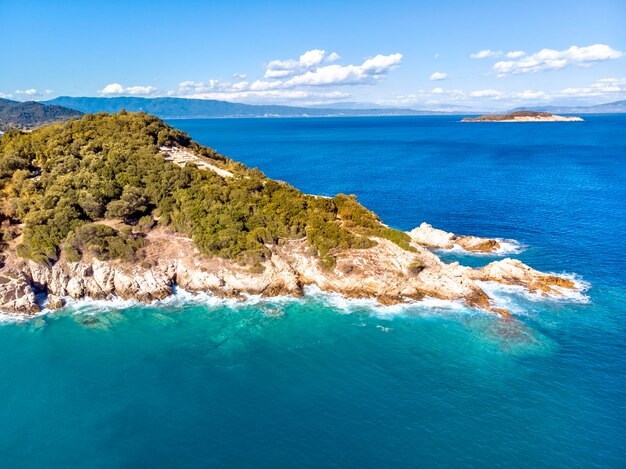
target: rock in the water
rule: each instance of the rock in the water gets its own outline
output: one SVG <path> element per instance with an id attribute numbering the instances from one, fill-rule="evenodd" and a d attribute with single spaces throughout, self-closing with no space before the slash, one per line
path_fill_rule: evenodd
<path id="1" fill-rule="evenodd" d="M 562 296 L 563 292 L 560 289 L 572 290 L 577 288 L 575 282 L 569 279 L 562 277 L 543 273 L 532 268 L 516 259 L 507 258 L 502 260 L 491 263 L 480 269 L 473 269 L 467 274 L 475 280 L 492 281 L 509 285 L 517 285 L 525 288 L 532 292 L 541 292 L 545 295 Z"/>
<path id="2" fill-rule="evenodd" d="M 419 227 L 412 230 L 408 233 L 415 243 L 432 248 L 447 249 L 451 249 L 456 245 L 468 251 L 489 253 L 497 251 L 501 246 L 498 240 L 473 236 L 463 236 L 437 229 L 426 223 L 422 223 Z"/>

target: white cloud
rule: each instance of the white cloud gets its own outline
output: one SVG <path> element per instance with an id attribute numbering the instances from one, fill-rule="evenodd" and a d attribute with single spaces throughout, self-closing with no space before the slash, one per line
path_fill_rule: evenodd
<path id="1" fill-rule="evenodd" d="M 520 92 L 515 92 L 511 94 L 511 98 L 516 99 L 520 99 L 524 100 L 526 99 L 533 100 L 544 99 L 548 99 L 549 97 L 544 91 L 538 91 L 527 90 Z"/>
<path id="2" fill-rule="evenodd" d="M 430 95 L 441 95 L 445 96 L 450 99 L 459 99 L 465 96 L 465 91 L 458 89 L 445 89 L 441 87 L 436 87 L 430 91 Z"/>
<path id="3" fill-rule="evenodd" d="M 287 60 L 272 60 L 267 65 L 265 73 L 265 78 L 283 78 L 292 76 L 308 70 L 322 63 L 325 58 L 330 61 L 335 61 L 339 59 L 339 55 L 334 52 L 327 56 L 326 51 L 318 49 L 314 49 L 305 52 L 296 60 L 291 59 Z"/>
<path id="4" fill-rule="evenodd" d="M 19 89 L 14 91 L 15 94 L 20 95 L 33 96 L 37 96 L 41 94 L 38 90 L 34 88 L 29 88 L 31 89 L 19 90 Z"/>
<path id="5" fill-rule="evenodd" d="M 327 56 L 326 59 L 327 62 L 334 62 L 342 58 L 341 57 L 341 56 L 335 52 L 333 52 Z"/>
<path id="6" fill-rule="evenodd" d="M 348 98 L 349 94 L 331 88 L 375 84 L 386 78 L 389 72 L 401 63 L 403 56 L 399 53 L 387 55 L 379 54 L 365 60 L 359 65 L 343 65 L 335 63 L 342 58 L 335 52 L 328 54 L 323 50 L 315 49 L 303 53 L 298 59 L 274 60 L 267 63 L 264 73 L 264 78 L 255 80 L 246 80 L 244 75 L 234 75 L 235 81 L 210 80 L 204 81 L 183 81 L 179 83 L 176 95 L 204 99 L 221 99 L 237 101 L 244 100 L 268 102 L 272 101 L 305 100 L 309 102 L 320 102 Z M 114 88 L 108 91 L 119 93 L 121 85 L 113 84 Z"/>
<path id="7" fill-rule="evenodd" d="M 268 63 L 264 76 L 267 79 L 289 79 L 283 82 L 283 87 L 308 86 L 326 86 L 348 84 L 371 83 L 381 79 L 392 68 L 400 63 L 402 59 L 402 54 L 378 55 L 370 59 L 365 60 L 361 65 L 349 65 L 343 66 L 335 64 L 329 65 L 322 65 L 323 62 L 335 62 L 341 58 L 337 53 L 326 54 L 324 50 L 315 49 L 306 52 L 300 56 L 298 60 L 274 60 Z"/>
<path id="8" fill-rule="evenodd" d="M 549 49 L 543 49 L 538 52 L 528 56 L 524 56 L 518 60 L 504 61 L 500 61 L 495 64 L 493 69 L 499 77 L 515 74 L 519 74 L 532 73 L 547 70 L 558 70 L 571 65 L 583 66 L 589 66 L 595 62 L 610 60 L 622 57 L 625 53 L 613 49 L 607 45 L 601 44 L 589 45 L 591 46 L 582 47 L 572 46 L 566 50 L 560 51 Z"/>
<path id="9" fill-rule="evenodd" d="M 522 57 L 526 55 L 527 54 L 523 51 L 519 50 L 520 51 L 511 51 L 505 54 L 506 57 L 509 58 L 513 59 Z"/>
<path id="10" fill-rule="evenodd" d="M 234 73 L 233 76 L 234 79 L 239 80 L 244 80 L 247 76 L 246 74 Z"/>
<path id="11" fill-rule="evenodd" d="M 505 94 L 501 92 L 493 89 L 484 89 L 482 90 L 478 90 L 470 92 L 469 95 L 470 97 L 479 98 L 493 98 L 497 99 L 503 96 Z"/>
<path id="12" fill-rule="evenodd" d="M 335 64 L 319 67 L 296 76 L 284 82 L 283 86 L 288 88 L 299 86 L 330 86 L 372 84 L 386 77 L 387 73 L 401 62 L 402 58 L 402 54 L 396 53 L 397 54 L 383 55 L 379 54 L 372 58 L 366 60 L 360 65 L 351 65 L 343 66 Z"/>
<path id="13" fill-rule="evenodd" d="M 564 96 L 592 97 L 596 96 L 615 95 L 617 96 L 622 95 L 626 95 L 626 79 L 611 78 L 599 79 L 588 87 L 568 88 L 562 90 L 560 94 Z"/>
<path id="14" fill-rule="evenodd" d="M 432 81 L 438 81 L 445 80 L 449 78 L 449 76 L 447 73 L 439 72 L 434 72 L 430 77 L 429 79 Z"/>
<path id="15" fill-rule="evenodd" d="M 470 57 L 474 59 L 481 59 L 491 57 L 498 57 L 502 56 L 503 53 L 500 51 L 493 51 L 489 49 L 485 49 L 480 51 L 476 53 L 471 54 Z"/>
<path id="16" fill-rule="evenodd" d="M 157 92 L 157 88 L 150 86 L 133 86 L 125 87 L 118 83 L 107 84 L 102 90 L 99 90 L 99 93 L 104 96 L 122 96 L 126 95 L 135 96 L 141 96 L 152 95 Z"/>
<path id="17" fill-rule="evenodd" d="M 4 93 L 0 92 L 0 98 L 9 99 L 13 97 L 13 94 L 11 93 Z"/>

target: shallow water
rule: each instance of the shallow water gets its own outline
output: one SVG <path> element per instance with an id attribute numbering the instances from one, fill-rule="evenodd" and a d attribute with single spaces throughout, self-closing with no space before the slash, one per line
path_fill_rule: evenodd
<path id="1" fill-rule="evenodd" d="M 514 289 L 485 285 L 498 302 L 515 312 L 515 321 L 503 321 L 457 304 L 432 300 L 406 307 L 381 307 L 367 301 L 352 301 L 310 290 L 306 298 L 220 302 L 208 296 L 192 297 L 184 293 L 153 306 L 85 301 L 30 321 L 0 323 L 0 459 L 2 467 L 218 466 L 237 467 L 381 467 L 486 465 L 496 467 L 624 467 L 626 402 L 625 285 L 621 241 L 626 230 L 626 116 L 590 116 L 585 123 L 515 124 L 460 124 L 455 117 L 323 119 L 243 119 L 171 121 L 197 140 L 312 194 L 354 193 L 386 223 L 407 230 L 424 221 L 457 233 L 516 239 L 526 248 L 513 256 L 545 271 L 574 274 L 590 286 L 583 296 L 566 300 L 545 300 Z M 442 258 L 479 267 L 494 258 L 447 251 Z"/>

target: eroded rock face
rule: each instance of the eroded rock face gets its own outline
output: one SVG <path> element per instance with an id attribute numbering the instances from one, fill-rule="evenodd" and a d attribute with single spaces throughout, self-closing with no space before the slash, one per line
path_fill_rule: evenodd
<path id="1" fill-rule="evenodd" d="M 430 224 L 422 223 L 419 227 L 412 230 L 408 233 L 414 242 L 421 245 L 433 248 L 446 249 L 451 249 L 456 245 L 468 251 L 489 253 L 494 252 L 501 248 L 500 244 L 497 240 L 472 236 L 462 236 L 449 232 L 434 228 Z"/>
<path id="2" fill-rule="evenodd" d="M 34 291 L 28 279 L 22 274 L 15 274 L 8 272 L 3 272 L 0 276 L 0 307 L 3 311 L 23 315 L 28 315 L 38 313 L 40 309 L 36 301 Z"/>
<path id="3" fill-rule="evenodd" d="M 272 257 L 264 263 L 264 269 L 252 271 L 247 267 L 224 259 L 208 258 L 201 255 L 190 240 L 160 229 L 150 233 L 145 261 L 138 265 L 116 261 L 106 262 L 94 259 L 71 263 L 60 260 L 51 268 L 10 255 L 0 273 L 0 309 L 5 312 L 26 315 L 39 311 L 35 298 L 34 289 L 48 293 L 48 307 L 61 307 L 63 297 L 104 299 L 118 297 L 146 302 L 162 299 L 172 294 L 174 285 L 191 292 L 210 292 L 221 297 L 231 297 L 243 294 L 274 295 L 303 295 L 303 286 L 314 285 L 323 290 L 357 298 L 376 298 L 383 304 L 391 304 L 428 297 L 463 301 L 470 306 L 490 310 L 503 315 L 507 312 L 492 308 L 491 300 L 476 282 L 490 280 L 552 294 L 563 288 L 575 288 L 574 283 L 567 279 L 541 273 L 513 259 L 494 262 L 480 269 L 474 269 L 454 263 L 446 264 L 426 248 L 417 245 L 415 253 L 406 251 L 387 240 L 377 239 L 378 245 L 368 249 L 354 249 L 336 253 L 337 266 L 331 270 L 322 267 L 317 257 L 311 255 L 306 240 L 288 240 L 280 246 L 272 246 Z M 433 239 L 452 239 L 446 233 L 435 230 Z M 413 267 L 418 259 L 420 267 L 417 271 Z"/>
<path id="4" fill-rule="evenodd" d="M 47 298 L 47 302 L 46 307 L 51 310 L 54 310 L 62 308 L 65 304 L 65 302 L 62 298 L 52 294 L 50 294 Z"/>

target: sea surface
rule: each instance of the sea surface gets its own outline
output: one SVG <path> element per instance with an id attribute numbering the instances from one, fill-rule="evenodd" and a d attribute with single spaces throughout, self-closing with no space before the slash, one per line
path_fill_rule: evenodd
<path id="1" fill-rule="evenodd" d="M 310 289 L 305 299 L 250 300 L 242 303 L 180 293 L 159 304 L 148 306 L 125 302 L 77 302 L 60 311 L 17 323 L 5 318 L 0 324 L 0 467 L 196 467 L 313 468 L 462 467 L 553 468 L 626 467 L 626 272 L 624 260 L 626 233 L 626 115 L 594 115 L 579 123 L 459 123 L 459 117 L 386 117 L 366 118 L 170 120 L 201 143 L 311 194 L 352 193 L 391 226 L 407 231 L 424 221 L 455 233 L 514 239 L 523 247 L 512 255 L 540 270 L 571 275 L 587 286 L 584 294 L 561 300 L 547 300 L 510 288 L 486 286 L 499 304 L 515 313 L 511 322 L 457 304 L 431 300 L 407 307 L 380 307 L 369 301 L 351 301 Z M 445 260 L 480 267 L 498 257 L 442 253 Z"/>

